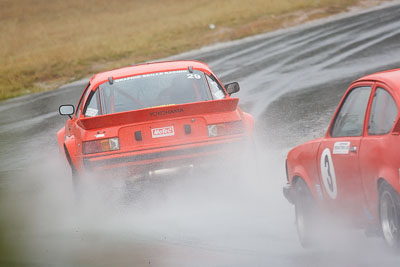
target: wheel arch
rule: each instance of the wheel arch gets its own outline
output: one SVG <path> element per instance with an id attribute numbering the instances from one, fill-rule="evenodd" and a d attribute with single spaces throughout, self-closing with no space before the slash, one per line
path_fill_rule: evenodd
<path id="1" fill-rule="evenodd" d="M 384 177 L 379 177 L 377 180 L 377 189 L 379 193 L 380 187 L 381 187 L 383 183 L 387 183 L 386 179 L 382 178 Z"/>
<path id="2" fill-rule="evenodd" d="M 318 195 L 315 188 L 311 180 L 307 175 L 303 173 L 304 174 L 295 173 L 297 174 L 294 174 L 291 180 L 291 182 L 294 188 L 296 185 L 296 184 L 299 180 L 303 180 L 312 194 L 315 200 L 316 199 Z"/>
<path id="3" fill-rule="evenodd" d="M 395 173 L 392 171 L 388 171 L 384 173 L 382 173 L 380 174 L 377 179 L 376 184 L 378 192 L 382 183 L 386 183 L 392 187 L 399 195 L 400 193 L 400 173 Z"/>
<path id="4" fill-rule="evenodd" d="M 63 145 L 65 156 L 68 162 L 72 169 L 73 168 L 74 168 L 70 155 L 67 148 L 65 144 Z"/>
<path id="5" fill-rule="evenodd" d="M 80 166 L 77 155 L 77 150 L 76 146 L 75 139 L 72 135 L 71 137 L 67 139 L 64 143 L 63 148 L 68 162 L 73 169 L 77 170 L 81 167 Z"/>
<path id="6" fill-rule="evenodd" d="M 397 191 L 395 187 L 386 179 L 382 177 L 379 177 L 377 183 L 378 197 L 378 201 L 379 201 L 381 193 L 381 187 L 384 185 L 388 186 L 395 193 L 397 193 L 397 199 L 399 208 L 400 210 L 400 195 L 399 191 Z"/>
<path id="7" fill-rule="evenodd" d="M 287 176 L 289 179 L 289 183 L 292 184 L 300 178 L 304 180 L 307 186 L 315 199 L 320 199 L 322 192 L 319 190 L 317 193 L 318 186 L 316 185 L 320 185 L 320 181 L 318 163 L 317 156 L 321 141 L 320 138 L 312 141 L 308 142 L 296 147 L 289 151 L 287 158 Z"/>
<path id="8" fill-rule="evenodd" d="M 397 249 L 400 248 L 400 233 L 395 229 L 399 229 L 400 225 L 400 196 L 398 191 L 397 193 L 395 189 L 385 178 L 378 178 L 379 201 L 378 208 L 380 225 L 381 229 L 382 236 L 389 248 Z"/>

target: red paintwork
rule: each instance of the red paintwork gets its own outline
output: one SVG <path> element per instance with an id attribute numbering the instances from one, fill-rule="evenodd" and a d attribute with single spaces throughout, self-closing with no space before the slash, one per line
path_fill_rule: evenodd
<path id="1" fill-rule="evenodd" d="M 79 126 L 87 130 L 91 130 L 99 128 L 104 128 L 116 126 L 123 124 L 130 124 L 147 122 L 160 120 L 160 118 L 165 119 L 172 119 L 182 117 L 182 113 L 180 112 L 166 114 L 161 112 L 168 110 L 184 110 L 184 116 L 195 116 L 199 114 L 225 113 L 235 111 L 238 103 L 238 98 L 226 98 L 228 99 L 198 102 L 194 104 L 182 104 L 173 106 L 149 108 L 131 111 L 98 116 L 89 118 L 82 118 L 78 123 Z"/>
<path id="2" fill-rule="evenodd" d="M 88 95 L 85 90 L 81 98 L 83 103 L 72 118 L 67 120 L 65 127 L 59 130 L 57 134 L 58 143 L 63 154 L 70 158 L 71 167 L 79 171 L 89 170 L 118 169 L 124 169 L 137 172 L 158 166 L 165 163 L 170 163 L 180 164 L 184 162 L 193 162 L 218 153 L 226 153 L 230 150 L 221 145 L 240 143 L 252 136 L 254 125 L 252 116 L 242 111 L 238 106 L 238 98 L 232 98 L 228 95 L 224 99 L 161 107 L 157 107 L 85 118 L 81 113 Z M 208 74 L 216 76 L 205 63 L 197 61 L 175 61 L 171 62 L 150 63 L 113 70 L 97 74 L 91 78 L 88 90 L 95 91 L 100 84 L 108 81 L 109 76 L 117 79 L 137 75 L 166 71 L 187 70 L 189 66 Z M 114 137 L 119 137 L 120 150 L 83 155 L 82 151 L 82 142 Z M 241 123 L 243 131 L 224 136 L 208 137 L 207 125 L 231 122 Z M 175 135 L 159 138 L 151 138 L 151 128 L 158 128 L 165 127 L 173 125 L 175 130 Z M 137 142 L 133 134 L 137 131 L 141 131 L 143 140 Z M 191 126 L 191 134 L 185 134 L 184 124 Z M 171 113 L 162 112 L 168 110 L 179 110 L 179 112 Z M 104 137 L 96 138 L 97 134 L 104 134 Z"/>
<path id="3" fill-rule="evenodd" d="M 305 180 L 320 207 L 331 213 L 348 218 L 357 225 L 361 226 L 379 222 L 378 205 L 379 196 L 378 185 L 383 179 L 389 184 L 400 194 L 400 138 L 398 126 L 400 122 L 400 69 L 364 76 L 351 84 L 341 101 L 331 121 L 325 137 L 307 143 L 296 147 L 289 152 L 287 159 L 287 169 L 289 182 L 292 186 L 299 177 Z M 330 130 L 345 98 L 352 88 L 362 85 L 368 85 L 372 88 L 365 117 L 362 136 L 358 137 L 331 137 Z M 384 88 L 391 94 L 397 105 L 398 109 L 397 117 L 391 131 L 387 134 L 381 135 L 369 135 L 367 128 L 374 94 L 377 87 Z M 320 164 L 321 154 L 325 148 L 330 148 L 337 184 L 337 198 L 330 197 L 323 183 Z M 356 146 L 358 151 L 345 154 L 332 154 L 334 143 L 341 141 L 350 142 L 350 147 Z"/>

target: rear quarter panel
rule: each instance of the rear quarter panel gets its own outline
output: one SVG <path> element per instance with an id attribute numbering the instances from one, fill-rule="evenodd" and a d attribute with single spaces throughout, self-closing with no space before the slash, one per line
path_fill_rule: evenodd
<path id="1" fill-rule="evenodd" d="M 382 136 L 367 136 L 362 142 L 360 150 L 360 166 L 364 189 L 368 204 L 372 213 L 373 213 L 374 217 L 378 217 L 379 187 L 379 182 L 384 181 L 388 182 L 400 195 L 400 136 L 390 134 Z"/>
<path id="2" fill-rule="evenodd" d="M 246 128 L 248 134 L 252 137 L 254 133 L 254 119 L 252 115 L 248 113 L 240 111 L 242 115 L 242 118 Z"/>
<path id="3" fill-rule="evenodd" d="M 57 138 L 59 149 L 60 152 L 64 155 L 65 155 L 64 150 L 65 131 L 65 127 L 61 128 L 57 133 Z"/>

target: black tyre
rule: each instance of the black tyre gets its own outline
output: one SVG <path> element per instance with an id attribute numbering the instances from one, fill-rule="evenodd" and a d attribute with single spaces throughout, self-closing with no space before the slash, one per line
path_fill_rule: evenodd
<path id="1" fill-rule="evenodd" d="M 399 195 L 390 185 L 383 181 L 379 188 L 379 208 L 380 222 L 382 234 L 383 238 L 388 246 L 393 249 L 400 249 L 400 199 Z"/>
<path id="2" fill-rule="evenodd" d="M 72 166 L 71 165 L 71 170 L 72 186 L 74 198 L 76 204 L 80 204 L 82 201 L 83 190 L 82 179 L 81 174 Z"/>
<path id="3" fill-rule="evenodd" d="M 78 171 L 73 164 L 69 153 L 66 147 L 64 145 L 64 149 L 67 160 L 71 168 L 71 172 L 72 184 L 74 192 L 76 196 L 80 194 L 81 188 L 81 180 L 80 175 Z"/>
<path id="4" fill-rule="evenodd" d="M 295 215 L 295 219 L 298 236 L 302 247 L 306 248 L 310 248 L 314 246 L 316 234 L 315 235 L 316 215 L 316 208 L 315 201 L 307 185 L 303 179 L 298 178 L 294 185 L 294 195 Z"/>
<path id="5" fill-rule="evenodd" d="M 72 166 L 71 167 L 71 174 L 73 187 L 75 191 L 79 190 L 80 186 L 81 186 L 80 183 L 80 176 L 78 171 Z"/>

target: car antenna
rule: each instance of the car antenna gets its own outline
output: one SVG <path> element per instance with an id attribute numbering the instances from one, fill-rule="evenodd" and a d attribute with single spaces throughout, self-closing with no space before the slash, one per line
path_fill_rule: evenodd
<path id="1" fill-rule="evenodd" d="M 189 72 L 192 73 L 193 73 L 193 66 L 189 66 L 188 69 Z"/>
<path id="2" fill-rule="evenodd" d="M 111 75 L 108 79 L 109 84 L 112 85 L 114 82 L 113 78 Z"/>

